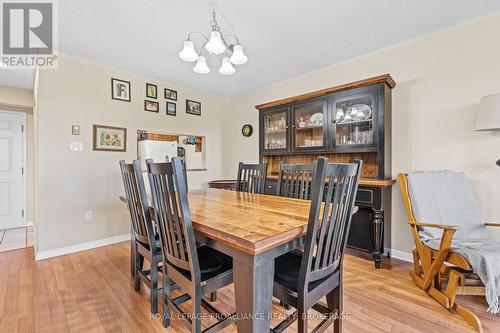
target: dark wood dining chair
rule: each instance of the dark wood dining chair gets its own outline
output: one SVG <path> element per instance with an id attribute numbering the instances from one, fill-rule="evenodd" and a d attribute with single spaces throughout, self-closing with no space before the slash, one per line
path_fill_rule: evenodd
<path id="1" fill-rule="evenodd" d="M 313 331 L 322 332 L 334 323 L 334 332 L 341 332 L 342 300 L 342 270 L 344 250 L 346 245 L 362 162 L 357 160 L 352 164 L 338 164 L 330 163 L 324 158 L 319 158 L 316 163 L 311 193 L 311 204 L 304 248 L 304 252 L 290 252 L 277 258 L 275 262 L 275 274 L 273 296 L 297 310 L 274 328 L 272 332 L 282 332 L 296 320 L 298 320 L 298 332 L 303 333 L 307 332 L 308 320 L 308 312 L 310 308 L 326 316 Z M 327 306 L 322 305 L 317 301 L 326 296 Z"/>
<path id="2" fill-rule="evenodd" d="M 315 163 L 307 164 L 287 164 L 281 163 L 278 178 L 276 193 L 276 195 L 286 197 L 310 200 L 312 181 L 314 171 Z M 289 311 L 290 306 L 280 301 L 280 305 Z M 298 249 L 293 252 L 299 252 L 302 250 Z"/>
<path id="3" fill-rule="evenodd" d="M 234 320 L 234 315 L 224 315 L 201 297 L 210 294 L 232 283 L 233 279 L 232 258 L 216 250 L 204 245 L 197 247 L 190 213 L 182 162 L 179 158 L 173 158 L 172 163 L 153 163 L 147 160 L 147 167 L 153 200 L 153 205 L 155 213 L 163 256 L 164 277 L 163 282 L 164 294 L 163 317 L 163 323 L 166 328 L 170 325 L 170 309 L 192 333 L 201 333 L 201 306 L 218 318 L 223 318 L 202 332 L 208 333 L 217 332 L 230 325 Z M 172 281 L 185 293 L 171 300 L 170 293 L 170 281 Z M 181 304 L 191 300 L 191 310 L 188 315 L 180 308 Z"/>
<path id="4" fill-rule="evenodd" d="M 158 273 L 161 272 L 162 254 L 150 214 L 148 201 L 145 189 L 143 177 L 139 160 L 134 160 L 132 164 L 127 164 L 122 160 L 120 165 L 127 201 L 132 223 L 133 235 L 132 247 L 133 275 L 135 282 L 135 290 L 139 293 L 141 280 L 150 288 L 151 298 L 151 313 L 155 314 L 158 313 L 158 296 L 161 292 L 161 288 L 158 287 Z M 150 264 L 150 268 L 146 269 L 143 268 L 145 258 Z"/>
<path id="5" fill-rule="evenodd" d="M 239 164 L 238 171 L 236 187 L 236 191 L 253 193 L 262 194 L 264 193 L 267 173 L 267 163 L 259 164 L 245 164 L 241 162 Z"/>
<path id="6" fill-rule="evenodd" d="M 277 195 L 280 196 L 310 200 L 312 181 L 315 164 L 285 164 L 281 163 L 280 168 L 277 186 Z"/>

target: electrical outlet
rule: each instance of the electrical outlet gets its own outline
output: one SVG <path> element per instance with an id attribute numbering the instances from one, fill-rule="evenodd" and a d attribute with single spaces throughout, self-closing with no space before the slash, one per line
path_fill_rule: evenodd
<path id="1" fill-rule="evenodd" d="M 85 211 L 84 214 L 84 220 L 87 221 L 92 221 L 92 211 Z"/>

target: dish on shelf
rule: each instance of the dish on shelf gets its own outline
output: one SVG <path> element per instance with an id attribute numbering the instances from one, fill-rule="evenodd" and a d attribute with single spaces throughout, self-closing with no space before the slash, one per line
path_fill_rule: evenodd
<path id="1" fill-rule="evenodd" d="M 348 111 L 350 114 L 353 120 L 357 121 L 362 120 L 367 120 L 371 118 L 372 114 L 372 109 L 369 105 L 360 103 L 359 104 L 355 104 L 350 107 Z"/>
<path id="2" fill-rule="evenodd" d="M 353 119 L 350 113 L 347 113 L 342 121 L 342 123 L 345 123 L 352 122 Z"/>
<path id="3" fill-rule="evenodd" d="M 307 122 L 307 126 L 319 126 L 323 125 L 323 114 L 319 112 L 318 113 L 314 113 Z"/>

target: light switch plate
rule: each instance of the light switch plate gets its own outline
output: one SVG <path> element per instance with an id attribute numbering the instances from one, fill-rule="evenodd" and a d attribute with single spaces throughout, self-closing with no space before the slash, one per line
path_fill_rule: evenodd
<path id="1" fill-rule="evenodd" d="M 73 152 L 82 152 L 83 150 L 83 146 L 82 142 L 70 142 L 70 151 Z"/>
<path id="2" fill-rule="evenodd" d="M 72 134 L 75 135 L 80 135 L 80 126 L 78 125 L 72 125 Z"/>

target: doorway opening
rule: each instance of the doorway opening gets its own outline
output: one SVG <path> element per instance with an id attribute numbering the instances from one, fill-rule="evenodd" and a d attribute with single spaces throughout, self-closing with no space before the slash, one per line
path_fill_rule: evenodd
<path id="1" fill-rule="evenodd" d="M 34 241 L 33 224 L 27 222 L 27 128 L 27 116 L 25 112 L 20 112 L 0 110 L 0 252 L 1 252 L 32 246 Z"/>

